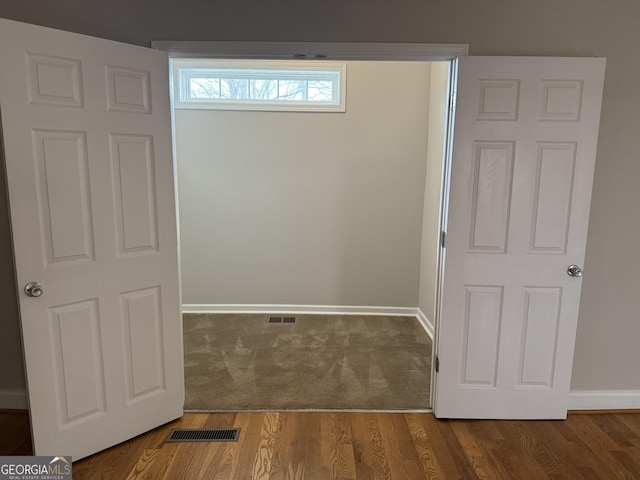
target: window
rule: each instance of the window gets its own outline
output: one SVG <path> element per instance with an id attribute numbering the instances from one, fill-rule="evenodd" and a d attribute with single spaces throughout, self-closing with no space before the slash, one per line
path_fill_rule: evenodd
<path id="1" fill-rule="evenodd" d="M 281 111 L 310 111 L 345 112 L 345 102 L 346 64 L 320 61 L 285 61 L 173 59 L 174 108 L 195 109 L 256 110 Z"/>

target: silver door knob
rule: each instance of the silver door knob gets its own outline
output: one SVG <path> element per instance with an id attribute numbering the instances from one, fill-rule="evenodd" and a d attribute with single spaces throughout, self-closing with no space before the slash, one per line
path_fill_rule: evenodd
<path id="1" fill-rule="evenodd" d="M 582 277 L 583 275 L 583 271 L 579 266 L 575 265 L 570 265 L 567 270 L 567 274 L 572 277 Z"/>
<path id="2" fill-rule="evenodd" d="M 30 297 L 38 297 L 42 296 L 44 292 L 43 287 L 42 285 L 36 282 L 29 282 L 29 283 L 25 285 L 24 290 L 25 294 Z"/>

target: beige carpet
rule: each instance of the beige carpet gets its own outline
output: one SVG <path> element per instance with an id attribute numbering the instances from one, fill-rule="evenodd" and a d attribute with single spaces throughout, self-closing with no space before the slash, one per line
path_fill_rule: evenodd
<path id="1" fill-rule="evenodd" d="M 268 324 L 268 315 L 212 314 L 184 314 L 186 410 L 226 411 L 274 409 L 354 409 L 377 410 L 413 410 L 429 408 L 429 396 L 431 361 L 431 340 L 414 317 L 335 315 L 298 315 L 296 324 Z"/>

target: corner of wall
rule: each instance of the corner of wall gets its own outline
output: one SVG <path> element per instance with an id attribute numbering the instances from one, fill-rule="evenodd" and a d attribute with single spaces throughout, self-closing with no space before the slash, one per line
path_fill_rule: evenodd
<path id="1" fill-rule="evenodd" d="M 434 338 L 434 327 L 433 323 L 425 314 L 420 308 L 416 308 L 416 317 L 419 322 L 422 326 L 433 342 Z"/>

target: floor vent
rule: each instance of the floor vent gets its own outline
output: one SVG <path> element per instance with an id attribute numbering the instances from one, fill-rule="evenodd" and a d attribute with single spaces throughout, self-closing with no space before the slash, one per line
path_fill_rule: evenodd
<path id="1" fill-rule="evenodd" d="M 296 317 L 269 317 L 267 323 L 272 324 L 294 324 L 298 321 Z"/>
<path id="2" fill-rule="evenodd" d="M 165 442 L 234 442 L 238 441 L 240 430 L 238 427 L 233 429 L 173 429 L 169 435 Z"/>

